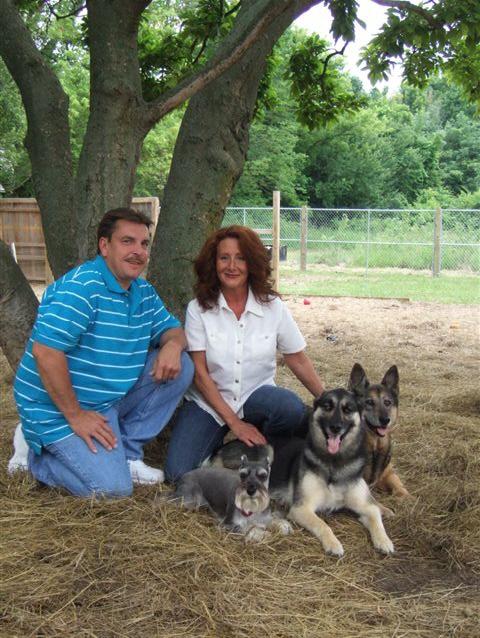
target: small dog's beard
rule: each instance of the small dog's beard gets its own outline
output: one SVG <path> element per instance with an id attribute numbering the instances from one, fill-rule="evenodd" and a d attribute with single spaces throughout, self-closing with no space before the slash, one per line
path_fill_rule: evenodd
<path id="1" fill-rule="evenodd" d="M 264 511 L 269 505 L 269 496 L 267 491 L 262 489 L 258 489 L 254 496 L 249 496 L 245 490 L 241 487 L 236 489 L 235 500 L 235 506 L 239 509 L 249 513 L 256 513 Z"/>

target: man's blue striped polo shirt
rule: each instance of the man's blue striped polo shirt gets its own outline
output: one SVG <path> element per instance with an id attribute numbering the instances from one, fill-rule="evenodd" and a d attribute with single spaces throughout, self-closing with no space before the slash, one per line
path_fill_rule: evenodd
<path id="1" fill-rule="evenodd" d="M 51 400 L 41 381 L 32 352 L 33 341 L 65 352 L 73 388 L 82 409 L 104 412 L 127 393 L 137 380 L 144 366 L 149 347 L 158 345 L 160 337 L 166 330 L 180 326 L 179 321 L 169 313 L 153 287 L 143 279 L 133 280 L 128 290 L 122 289 L 101 255 L 70 271 L 47 288 L 40 304 L 36 321 L 24 355 L 19 365 L 14 385 L 14 393 L 26 440 L 36 453 L 40 453 L 43 446 L 74 434 L 63 415 Z"/>

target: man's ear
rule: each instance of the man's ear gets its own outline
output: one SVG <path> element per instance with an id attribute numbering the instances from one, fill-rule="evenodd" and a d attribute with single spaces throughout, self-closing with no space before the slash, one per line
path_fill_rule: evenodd
<path id="1" fill-rule="evenodd" d="M 99 251 L 102 256 L 105 256 L 106 247 L 108 242 L 108 238 L 106 237 L 101 237 L 98 242 L 98 245 Z"/>

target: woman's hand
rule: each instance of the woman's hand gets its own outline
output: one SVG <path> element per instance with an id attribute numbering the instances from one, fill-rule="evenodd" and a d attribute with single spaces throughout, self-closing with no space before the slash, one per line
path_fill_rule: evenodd
<path id="1" fill-rule="evenodd" d="M 230 430 L 236 435 L 238 439 L 250 447 L 257 445 L 263 445 L 267 443 L 266 439 L 258 429 L 253 425 L 239 419 L 229 426 Z"/>

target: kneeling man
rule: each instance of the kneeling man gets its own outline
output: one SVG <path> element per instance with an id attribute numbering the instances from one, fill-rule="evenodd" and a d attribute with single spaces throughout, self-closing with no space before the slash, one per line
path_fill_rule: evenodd
<path id="1" fill-rule="evenodd" d="M 35 478 L 46 485 L 64 488 L 78 496 L 100 495 L 117 497 L 131 495 L 133 483 L 155 483 L 163 481 L 163 471 L 147 466 L 143 461 L 143 446 L 157 435 L 168 422 L 182 396 L 192 381 L 193 365 L 185 351 L 186 341 L 178 320 L 168 312 L 154 288 L 140 276 L 147 264 L 151 221 L 143 214 L 126 207 L 106 212 L 97 231 L 98 251 L 96 258 L 73 269 L 48 287 L 43 297 L 32 333 L 15 378 L 14 395 L 21 420 L 14 437 L 15 454 L 9 465 L 10 470 L 26 465 L 25 439 L 28 445 L 28 468 Z"/>

